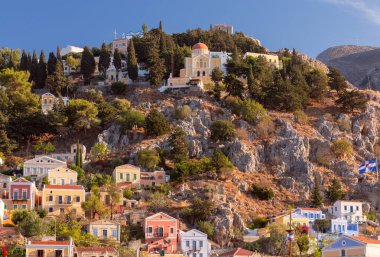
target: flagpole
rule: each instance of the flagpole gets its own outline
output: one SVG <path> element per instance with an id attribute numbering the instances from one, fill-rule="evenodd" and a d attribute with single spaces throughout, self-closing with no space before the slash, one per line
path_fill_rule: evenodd
<path id="1" fill-rule="evenodd" d="M 378 160 L 376 157 L 376 169 L 377 179 L 377 183 L 379 181 L 379 177 L 378 164 Z"/>

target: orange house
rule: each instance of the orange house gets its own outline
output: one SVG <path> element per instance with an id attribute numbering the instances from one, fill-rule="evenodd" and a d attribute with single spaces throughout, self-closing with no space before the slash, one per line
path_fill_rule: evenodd
<path id="1" fill-rule="evenodd" d="M 179 252 L 180 235 L 180 231 L 179 227 L 180 223 L 179 220 L 172 217 L 164 213 L 161 212 L 146 218 L 144 223 L 145 237 L 145 241 L 147 245 L 147 249 L 149 253 L 159 253 L 163 250 L 165 254 L 173 254 Z"/>

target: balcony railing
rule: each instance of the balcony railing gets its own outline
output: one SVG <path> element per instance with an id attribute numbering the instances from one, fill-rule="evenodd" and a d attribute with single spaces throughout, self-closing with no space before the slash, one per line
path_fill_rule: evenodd
<path id="1" fill-rule="evenodd" d="M 170 235 L 167 233 L 147 233 L 146 236 L 150 238 L 162 238 L 167 237 Z"/>

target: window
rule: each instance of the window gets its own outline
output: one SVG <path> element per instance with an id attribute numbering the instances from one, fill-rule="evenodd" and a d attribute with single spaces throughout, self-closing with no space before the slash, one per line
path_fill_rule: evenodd
<path id="1" fill-rule="evenodd" d="M 80 196 L 76 196 L 76 202 L 80 202 Z"/>
<path id="2" fill-rule="evenodd" d="M 67 196 L 67 204 L 71 204 L 71 196 Z"/>
<path id="3" fill-rule="evenodd" d="M 60 179 L 61 183 L 60 181 L 61 185 L 65 185 L 65 179 Z"/>
<path id="4" fill-rule="evenodd" d="M 63 202 L 63 198 L 62 200 L 63 197 L 62 196 L 58 196 L 58 204 L 62 204 Z"/>
<path id="5" fill-rule="evenodd" d="M 27 205 L 26 207 L 26 204 L 23 204 L 21 205 L 22 209 L 26 209 Z"/>
<path id="6" fill-rule="evenodd" d="M 344 206 L 344 210 L 347 211 L 347 206 Z"/>
<path id="7" fill-rule="evenodd" d="M 112 229 L 112 237 L 116 239 L 117 239 L 118 235 L 117 237 L 117 230 L 116 229 Z"/>
<path id="8" fill-rule="evenodd" d="M 70 185 L 73 185 L 73 179 L 70 179 Z"/>
<path id="9" fill-rule="evenodd" d="M 335 207 L 335 211 L 337 211 L 337 207 Z"/>
<path id="10" fill-rule="evenodd" d="M 22 190 L 22 199 L 25 200 L 27 199 L 27 191 L 26 190 Z"/>
<path id="11" fill-rule="evenodd" d="M 170 234 L 174 234 L 174 228 L 172 226 L 170 229 Z"/>
<path id="12" fill-rule="evenodd" d="M 99 229 L 95 228 L 93 230 L 93 235 L 94 237 L 98 237 L 98 230 Z"/>
<path id="13" fill-rule="evenodd" d="M 55 185 L 56 183 L 56 178 L 53 178 L 53 180 L 52 184 Z"/>
<path id="14" fill-rule="evenodd" d="M 153 227 L 148 227 L 148 229 L 147 233 L 150 234 L 151 234 L 153 229 L 151 228 Z"/>
<path id="15" fill-rule="evenodd" d="M 18 190 L 17 189 L 13 191 L 13 199 L 18 199 Z"/>
<path id="16" fill-rule="evenodd" d="M 51 202 L 53 201 L 53 195 L 49 195 L 48 197 L 48 201 Z"/>
<path id="17" fill-rule="evenodd" d="M 43 168 L 40 168 L 40 174 L 43 174 Z"/>
<path id="18" fill-rule="evenodd" d="M 190 247 L 190 241 L 186 241 L 186 247 Z"/>
<path id="19" fill-rule="evenodd" d="M 48 213 L 49 212 L 50 213 L 54 212 L 54 208 L 53 207 L 49 207 Z"/>
<path id="20" fill-rule="evenodd" d="M 204 70 L 202 74 L 204 76 L 206 76 L 206 72 Z"/>
<path id="21" fill-rule="evenodd" d="M 13 210 L 14 210 L 18 209 L 18 205 L 16 204 L 13 205 Z"/>
<path id="22" fill-rule="evenodd" d="M 314 214 L 312 213 L 310 213 L 310 218 L 314 218 Z"/>
<path id="23" fill-rule="evenodd" d="M 134 181 L 137 180 L 137 174 L 133 174 L 133 179 Z"/>
<path id="24" fill-rule="evenodd" d="M 130 174 L 128 174 L 130 173 L 126 174 L 126 181 L 128 181 L 129 183 L 130 179 Z"/>
<path id="25" fill-rule="evenodd" d="M 201 72 L 199 71 L 197 71 L 197 76 L 200 77 Z"/>
<path id="26" fill-rule="evenodd" d="M 359 206 L 356 206 L 356 210 L 359 211 Z"/>
<path id="27" fill-rule="evenodd" d="M 346 256 L 346 252 L 343 248 L 341 251 L 341 255 L 342 257 Z"/>
<path id="28" fill-rule="evenodd" d="M 44 257 L 44 250 L 37 250 L 37 257 Z M 46 101 L 46 100 L 45 99 L 45 101 Z"/>
<path id="29" fill-rule="evenodd" d="M 56 250 L 55 253 L 55 257 L 63 257 L 63 250 Z"/>
<path id="30" fill-rule="evenodd" d="M 195 251 L 197 244 L 197 243 L 198 242 L 194 241 L 192 243 L 192 247 Z"/>
<path id="31" fill-rule="evenodd" d="M 196 253 L 193 253 L 193 257 L 196 257 Z"/>
<path id="32" fill-rule="evenodd" d="M 60 214 L 64 214 L 64 208 L 60 208 Z"/>
<path id="33" fill-rule="evenodd" d="M 157 235 L 160 237 L 163 237 L 163 227 L 158 227 L 157 231 Z"/>
<path id="34" fill-rule="evenodd" d="M 199 241 L 199 247 L 203 247 L 203 241 Z"/>
<path id="35" fill-rule="evenodd" d="M 107 230 L 103 230 L 102 233 L 103 238 L 105 241 L 108 237 L 108 231 Z"/>
<path id="36" fill-rule="evenodd" d="M 123 174 L 121 172 L 119 176 L 121 181 L 122 179 L 123 181 Z"/>

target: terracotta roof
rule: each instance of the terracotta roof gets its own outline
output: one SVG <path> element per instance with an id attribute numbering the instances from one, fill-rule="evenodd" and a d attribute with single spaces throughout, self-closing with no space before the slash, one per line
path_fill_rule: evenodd
<path id="1" fill-rule="evenodd" d="M 71 243 L 67 241 L 32 241 L 31 240 L 30 245 L 68 245 Z"/>
<path id="2" fill-rule="evenodd" d="M 192 48 L 192 50 L 202 49 L 207 50 L 208 50 L 208 48 L 206 44 L 202 43 L 198 42 L 200 43 L 195 44 Z"/>
<path id="3" fill-rule="evenodd" d="M 17 228 L 13 227 L 2 227 L 0 230 L 0 238 L 3 239 L 5 238 L 3 237 L 15 236 L 19 236 L 21 235 L 19 231 L 18 232 Z"/>
<path id="4" fill-rule="evenodd" d="M 62 166 L 57 168 L 51 169 L 47 172 L 49 173 L 56 172 L 64 172 L 73 173 L 77 173 L 77 172 L 71 169 L 64 166 Z"/>
<path id="5" fill-rule="evenodd" d="M 358 241 L 368 244 L 380 244 L 380 240 L 375 239 L 362 236 L 348 236 L 351 238 Z"/>
<path id="6" fill-rule="evenodd" d="M 238 249 L 234 249 L 230 251 L 228 251 L 219 255 L 220 256 L 236 256 L 234 255 L 243 256 L 252 256 L 253 254 L 253 252 L 240 248 L 236 248 Z"/>
<path id="7" fill-rule="evenodd" d="M 112 252 L 116 252 L 116 249 L 112 247 L 76 247 L 76 251 L 79 252 L 106 252 L 104 251 Z"/>
<path id="8" fill-rule="evenodd" d="M 83 186 L 81 185 L 44 185 L 44 190 L 45 188 L 48 189 L 67 189 L 80 190 L 84 190 Z"/>
<path id="9" fill-rule="evenodd" d="M 125 164 L 123 165 L 118 166 L 114 169 L 123 169 L 127 168 L 132 169 L 141 169 L 139 167 L 129 164 Z"/>
<path id="10" fill-rule="evenodd" d="M 298 208 L 302 210 L 317 211 L 321 211 L 321 210 L 317 208 L 313 208 L 305 207 L 306 208 L 303 207 Z"/>

